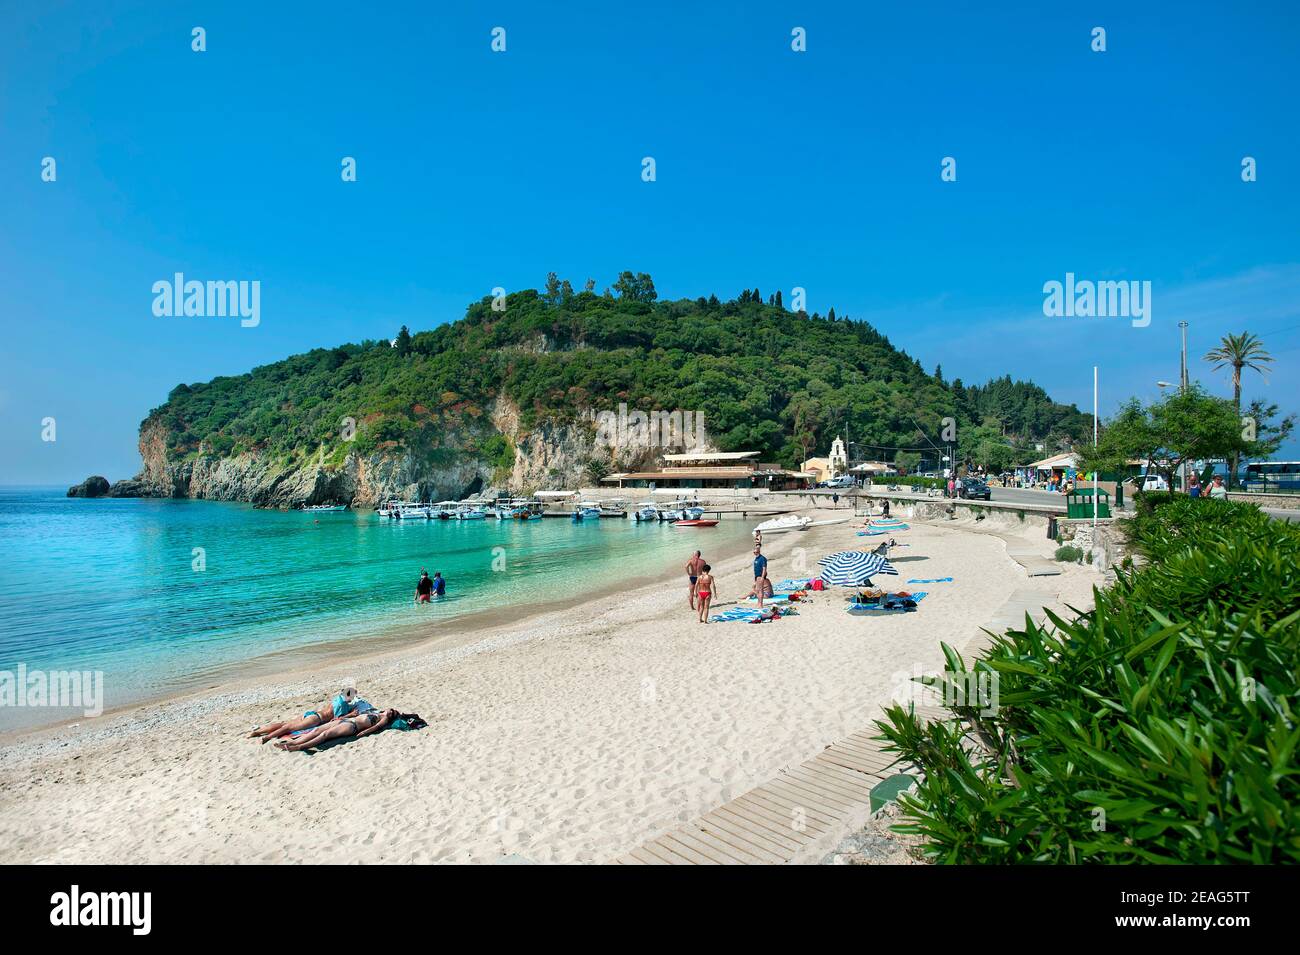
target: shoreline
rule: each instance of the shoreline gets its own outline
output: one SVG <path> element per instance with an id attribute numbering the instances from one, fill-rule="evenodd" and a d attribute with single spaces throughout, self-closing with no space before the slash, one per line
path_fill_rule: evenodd
<path id="1" fill-rule="evenodd" d="M 900 576 L 876 580 L 891 589 L 904 589 L 908 578 L 955 577 L 954 583 L 934 585 L 916 613 L 864 619 L 845 615 L 843 589 L 814 593 L 796 616 L 763 625 L 697 623 L 674 572 L 639 579 L 634 587 L 509 621 L 438 636 L 414 646 L 279 676 L 128 711 L 96 725 L 29 733 L 0 747 L 0 835 L 19 862 L 345 862 L 354 863 L 493 862 L 514 854 L 542 863 L 605 862 L 741 794 L 842 737 L 869 727 L 884 703 L 918 670 L 942 665 L 941 641 L 962 649 L 1026 577 L 999 539 L 940 524 L 913 523 L 894 559 Z M 333 692 L 345 675 L 371 703 L 420 713 L 430 725 L 415 733 L 389 732 L 311 753 L 286 753 L 241 737 L 257 722 L 292 715 Z M 770 536 L 763 542 L 773 579 L 810 575 L 823 554 L 868 543 L 850 523 Z M 717 557 L 702 536 L 684 542 L 682 557 L 699 545 L 713 564 L 723 608 L 749 589 L 748 548 L 737 541 Z M 1092 573 L 1070 566 L 1051 586 L 1077 605 L 1091 589 Z M 366 793 L 366 811 L 355 811 L 357 786 Z"/>
<path id="2" fill-rule="evenodd" d="M 453 649 L 472 643 L 482 633 L 508 625 L 522 625 L 624 592 L 623 582 L 611 582 L 578 595 L 531 604 L 524 615 L 506 605 L 464 612 L 444 619 L 383 623 L 376 631 L 268 653 L 221 665 L 210 676 L 193 678 L 209 685 L 176 687 L 110 707 L 98 716 L 70 716 L 49 722 L 0 730 L 0 750 L 35 737 L 76 729 L 105 729 L 111 723 L 140 711 L 176 703 L 197 702 L 214 695 L 249 692 L 269 684 L 288 684 L 310 680 L 321 668 L 344 670 L 396 660 L 406 655 Z M 666 562 L 661 571 L 641 585 L 649 589 L 684 575 Z M 348 646 L 359 640 L 367 646 L 359 649 Z"/>

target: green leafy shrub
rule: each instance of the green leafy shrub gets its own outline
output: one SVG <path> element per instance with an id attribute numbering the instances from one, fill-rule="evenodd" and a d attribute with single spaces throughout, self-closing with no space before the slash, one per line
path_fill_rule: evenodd
<path id="1" fill-rule="evenodd" d="M 1072 545 L 1065 545 L 1058 548 L 1055 552 L 1055 559 L 1060 562 L 1065 562 L 1078 563 L 1083 559 L 1084 553 L 1082 549 Z"/>
<path id="2" fill-rule="evenodd" d="M 925 771 L 914 795 L 902 799 L 907 821 L 900 829 L 922 835 L 934 860 L 958 863 L 1265 863 L 1300 862 L 1300 769 L 1295 756 L 1300 737 L 1300 528 L 1266 518 L 1252 507 L 1171 497 L 1141 506 L 1129 529 L 1133 543 L 1151 562 L 1135 572 L 1119 568 L 1114 586 L 1097 592 L 1094 611 L 1002 633 L 972 671 L 995 681 L 997 706 L 981 710 L 952 698 L 959 721 L 923 725 L 904 707 L 891 707 L 878 725 L 890 748 Z M 925 682 L 965 684 L 965 662 L 945 645 L 952 674 Z"/>

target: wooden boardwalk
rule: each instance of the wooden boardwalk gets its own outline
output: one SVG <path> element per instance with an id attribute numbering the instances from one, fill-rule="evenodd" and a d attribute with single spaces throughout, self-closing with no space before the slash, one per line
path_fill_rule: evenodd
<path id="1" fill-rule="evenodd" d="M 830 746 L 811 759 L 779 774 L 773 779 L 685 825 L 669 831 L 612 861 L 625 865 L 691 865 L 782 864 L 791 861 L 800 850 L 840 833 L 850 819 L 869 811 L 871 790 L 889 777 L 907 770 L 895 763 L 896 756 L 883 752 L 872 731 L 863 731 Z M 941 707 L 917 706 L 917 714 L 932 720 L 948 716 Z"/>
<path id="2" fill-rule="evenodd" d="M 885 753 L 873 730 L 859 732 L 826 748 L 818 755 L 683 826 L 671 830 L 612 861 L 618 865 L 649 865 L 784 864 L 815 843 L 840 838 L 854 819 L 860 819 L 870 808 L 870 790 L 891 776 L 916 770 L 896 763 L 894 755 Z M 1025 585 L 1013 592 L 986 627 L 995 632 L 1023 625 L 1026 612 L 1037 622 L 1045 618 L 1044 608 L 1055 602 L 1056 594 Z M 989 647 L 993 638 L 983 632 L 959 648 L 967 661 Z M 948 719 L 952 715 L 941 706 L 916 706 L 916 714 L 926 720 Z"/>

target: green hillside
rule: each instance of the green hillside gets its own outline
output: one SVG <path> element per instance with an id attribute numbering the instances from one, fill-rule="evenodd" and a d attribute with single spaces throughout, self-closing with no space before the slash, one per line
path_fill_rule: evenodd
<path id="1" fill-rule="evenodd" d="M 1007 464 L 1034 454 L 1026 442 L 1047 441 L 1049 448 L 1091 432 L 1091 419 L 1072 406 L 1056 405 L 1038 386 L 1005 378 L 975 387 L 930 374 L 865 321 L 787 311 L 776 294 L 765 300 L 756 288 L 731 299 L 657 300 L 650 276 L 624 273 L 612 290 L 576 292 L 552 275 L 545 290 L 525 290 L 508 295 L 504 311 L 493 310 L 491 298 L 472 304 L 461 320 L 410 336 L 403 328 L 395 347 L 375 340 L 310 351 L 241 375 L 177 387 L 146 421 L 164 426 L 170 456 L 263 450 L 289 459 L 323 453 L 326 461 L 341 461 L 346 452 L 409 447 L 436 456 L 442 432 L 452 426 L 480 437 L 470 450 L 499 463 L 509 462 L 510 444 L 486 422 L 485 408 L 492 397 L 503 393 L 519 404 L 525 429 L 545 419 L 566 419 L 592 409 L 696 410 L 704 413 L 709 437 L 724 450 L 756 450 L 789 466 L 826 448 L 834 434 L 847 432 L 862 457 L 892 458 L 889 448 L 927 446 L 920 429 L 938 444 L 944 416 L 956 417 L 960 442 L 969 457 L 1005 457 Z M 339 422 L 346 416 L 358 421 L 355 441 L 343 442 Z"/>

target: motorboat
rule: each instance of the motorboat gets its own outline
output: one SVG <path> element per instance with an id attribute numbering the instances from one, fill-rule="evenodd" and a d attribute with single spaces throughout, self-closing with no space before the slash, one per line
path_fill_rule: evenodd
<path id="1" fill-rule="evenodd" d="M 810 517 L 788 514 L 761 523 L 755 526 L 754 531 L 762 533 L 776 533 L 788 531 L 800 531 L 804 530 L 813 523 Z"/>
<path id="2" fill-rule="evenodd" d="M 455 501 L 443 501 L 432 505 L 430 509 L 432 518 L 436 519 L 447 520 L 452 519 L 456 516 L 457 504 Z"/>
<path id="3" fill-rule="evenodd" d="M 588 502 L 580 502 L 576 507 L 572 515 L 573 521 L 595 520 L 601 517 L 600 505 L 595 502 L 586 501 Z"/>
<path id="4" fill-rule="evenodd" d="M 481 520 L 487 518 L 487 512 L 478 504 L 463 503 L 455 509 L 454 514 L 455 519 L 460 520 Z"/>
<path id="5" fill-rule="evenodd" d="M 601 503 L 599 507 L 600 518 L 623 518 L 627 517 L 627 510 L 626 503 L 621 500 L 610 500 Z"/>
<path id="6" fill-rule="evenodd" d="M 674 522 L 673 527 L 715 527 L 720 521 L 713 519 L 682 519 Z"/>
<path id="7" fill-rule="evenodd" d="M 395 516 L 399 520 L 422 519 L 428 519 L 432 517 L 432 512 L 429 505 L 417 502 L 402 502 L 397 504 Z"/>
<path id="8" fill-rule="evenodd" d="M 651 501 L 640 502 L 636 505 L 636 509 L 632 513 L 633 517 L 636 522 L 655 522 L 659 520 L 659 511 L 656 503 Z"/>
<path id="9" fill-rule="evenodd" d="M 301 507 L 301 511 L 310 512 L 316 513 L 325 512 L 344 511 L 349 507 L 345 504 L 318 504 Z"/>

